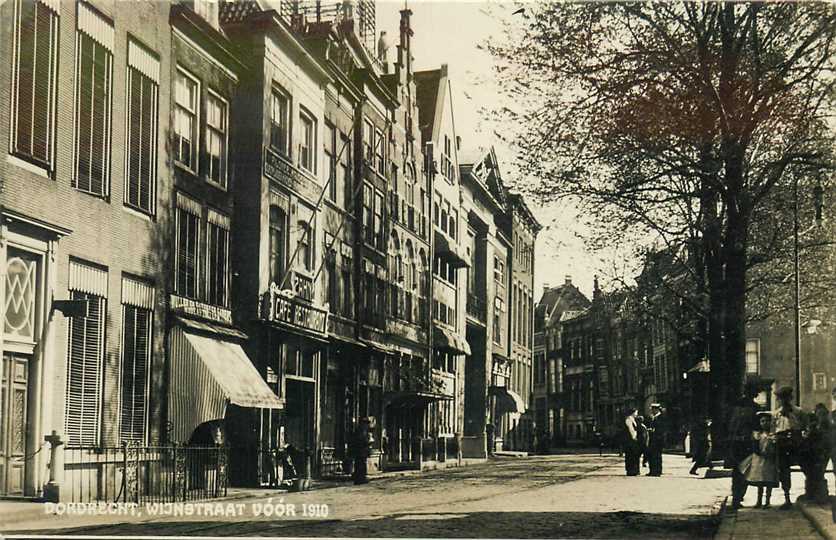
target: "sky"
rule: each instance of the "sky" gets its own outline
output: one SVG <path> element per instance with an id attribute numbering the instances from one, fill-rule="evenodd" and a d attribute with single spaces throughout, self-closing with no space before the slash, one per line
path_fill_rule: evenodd
<path id="1" fill-rule="evenodd" d="M 447 63 L 453 91 L 453 110 L 457 133 L 462 139 L 462 151 L 494 145 L 500 162 L 501 172 L 506 180 L 514 175 L 513 149 L 503 145 L 493 135 L 493 129 L 503 129 L 485 119 L 484 111 L 497 106 L 499 93 L 493 74 L 493 61 L 489 52 L 477 46 L 503 37 L 502 19 L 513 18 L 512 12 L 518 7 L 510 1 L 498 2 L 455 0 L 409 0 L 408 7 L 412 10 L 413 52 L 416 70 L 435 69 Z M 578 235 L 574 207 L 568 206 L 542 208 L 529 199 L 529 207 L 544 227 L 537 240 L 535 266 L 535 298 L 539 299 L 544 283 L 554 286 L 563 283 L 567 275 L 572 276 L 573 283 L 587 295 L 591 294 L 593 277 L 604 264 L 587 251 Z M 391 46 L 388 59 L 393 60 L 399 34 L 400 11 L 404 8 L 404 1 L 378 1 L 376 5 L 377 31 L 385 30 Z"/>

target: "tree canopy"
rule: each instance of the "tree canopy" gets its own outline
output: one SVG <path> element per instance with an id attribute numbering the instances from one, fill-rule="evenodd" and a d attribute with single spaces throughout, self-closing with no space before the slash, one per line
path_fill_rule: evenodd
<path id="1" fill-rule="evenodd" d="M 737 397 L 743 385 L 746 303 L 753 287 L 781 280 L 781 265 L 768 265 L 769 260 L 787 262 L 788 196 L 795 204 L 817 184 L 830 187 L 832 172 L 836 7 L 826 3 L 614 3 L 554 3 L 528 5 L 521 18 L 509 21 L 507 40 L 489 45 L 496 59 L 500 84 L 512 104 L 497 113 L 517 128 L 510 142 L 518 149 L 517 164 L 525 181 L 514 186 L 544 203 L 569 198 L 577 202 L 591 221 L 589 242 L 599 246 L 626 238 L 640 250 L 687 246 L 690 297 L 696 311 L 706 318 L 706 352 L 712 360 L 712 383 L 725 403 Z M 799 216 L 810 210 L 808 203 L 800 203 Z"/>

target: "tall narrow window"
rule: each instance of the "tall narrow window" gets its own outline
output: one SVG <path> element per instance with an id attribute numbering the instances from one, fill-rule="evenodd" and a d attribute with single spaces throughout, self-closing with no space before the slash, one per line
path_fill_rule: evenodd
<path id="1" fill-rule="evenodd" d="M 363 226 L 365 233 L 365 239 L 368 244 L 374 245 L 374 233 L 373 229 L 374 213 L 373 188 L 369 185 L 364 183 L 363 190 Z"/>
<path id="2" fill-rule="evenodd" d="M 17 15 L 15 32 L 11 114 L 12 136 L 12 152 L 47 169 L 52 169 L 53 158 L 55 122 L 55 99 L 59 16 L 45 2 L 26 0 L 20 0 L 17 4 Z"/>
<path id="3" fill-rule="evenodd" d="M 278 285 L 283 276 L 286 254 L 286 215 L 284 211 L 277 206 L 270 206 L 269 232 L 270 254 L 270 275 L 273 282 Z"/>
<path id="4" fill-rule="evenodd" d="M 352 291 L 352 263 L 350 258 L 343 257 L 341 273 L 342 303 L 342 313 L 344 317 L 350 318 L 354 318 L 354 307 Z"/>
<path id="5" fill-rule="evenodd" d="M 760 340 L 758 339 L 747 339 L 745 348 L 746 368 L 746 374 L 759 374 Z"/>
<path id="6" fill-rule="evenodd" d="M 286 93 L 276 88 L 272 89 L 271 110 L 270 145 L 282 154 L 287 156 L 289 153 L 290 101 Z"/>
<path id="7" fill-rule="evenodd" d="M 101 423 L 103 367 L 106 319 L 107 271 L 102 269 L 70 260 L 69 285 L 71 300 L 88 300 L 88 313 L 85 317 L 78 316 L 71 319 L 69 331 L 65 417 L 65 429 L 69 446 L 93 446 L 99 444 Z"/>
<path id="8" fill-rule="evenodd" d="M 306 270 L 313 270 L 312 230 L 307 221 L 298 221 L 299 247 L 299 259 Z"/>
<path id="9" fill-rule="evenodd" d="M 369 166 L 374 167 L 373 155 L 374 147 L 374 129 L 372 123 L 368 120 L 364 120 L 363 141 L 363 147 L 364 157 L 367 161 Z"/>
<path id="10" fill-rule="evenodd" d="M 177 230 L 176 243 L 175 278 L 175 293 L 181 296 L 194 299 L 198 297 L 198 261 L 200 218 L 201 209 L 197 203 L 178 195 L 176 218 L 176 226 Z"/>
<path id="11" fill-rule="evenodd" d="M 227 186 L 227 127 L 228 111 L 227 102 L 209 91 L 206 101 L 206 129 L 205 140 L 207 161 L 206 166 L 206 174 L 209 180 L 223 187 Z"/>
<path id="12" fill-rule="evenodd" d="M 305 111 L 300 112 L 301 134 L 301 140 L 299 146 L 299 163 L 301 167 L 312 173 L 316 173 L 316 122 L 312 116 Z"/>
<path id="13" fill-rule="evenodd" d="M 75 166 L 72 185 L 80 190 L 104 197 L 109 191 L 111 132 L 111 99 L 113 27 L 85 3 L 78 3 L 78 30 L 76 38 L 77 57 L 75 87 Z"/>
<path id="14" fill-rule="evenodd" d="M 151 214 L 155 212 L 154 204 L 157 170 L 157 124 L 159 61 L 143 48 L 133 41 L 129 41 L 128 56 L 126 168 L 126 185 L 124 202 L 128 205 Z"/>
<path id="15" fill-rule="evenodd" d="M 385 249 L 385 239 L 383 235 L 384 228 L 383 227 L 383 212 L 384 200 L 383 195 L 380 191 L 375 191 L 374 204 L 374 219 L 373 226 L 375 242 L 376 246 L 381 250 Z"/>
<path id="16" fill-rule="evenodd" d="M 210 210 L 208 214 L 207 235 L 207 300 L 210 304 L 222 306 L 229 305 L 228 291 L 229 287 L 229 257 L 228 248 L 230 223 L 227 217 Z"/>
<path id="17" fill-rule="evenodd" d="M 340 159 L 342 169 L 343 185 L 344 209 L 350 211 L 353 207 L 353 174 L 351 162 L 352 150 L 352 143 L 351 138 L 345 135 L 341 134 L 341 143 L 344 147 Z"/>
<path id="18" fill-rule="evenodd" d="M 175 160 L 191 170 L 196 170 L 197 133 L 198 119 L 198 106 L 200 91 L 197 79 L 178 68 L 175 80 L 175 107 L 174 130 L 175 134 L 174 153 Z"/>
<path id="19" fill-rule="evenodd" d="M 381 175 L 385 175 L 385 139 L 381 130 L 376 130 L 375 135 L 375 153 L 376 169 Z"/>
<path id="20" fill-rule="evenodd" d="M 122 336 L 120 435 L 122 441 L 134 440 L 144 444 L 147 435 L 148 389 L 151 359 L 151 348 L 154 290 L 149 284 L 123 276 L 122 284 L 123 319 Z"/>
<path id="21" fill-rule="evenodd" d="M 337 132 L 334 126 L 330 123 L 326 123 L 325 127 L 324 150 L 325 154 L 326 178 L 328 185 L 328 197 L 331 202 L 336 202 L 337 198 L 339 178 L 337 172 Z"/>

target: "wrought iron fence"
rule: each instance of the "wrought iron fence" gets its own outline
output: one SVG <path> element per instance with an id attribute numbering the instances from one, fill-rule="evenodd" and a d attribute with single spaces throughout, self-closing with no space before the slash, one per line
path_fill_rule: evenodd
<path id="1" fill-rule="evenodd" d="M 81 447 L 67 448 L 64 452 L 64 478 L 62 497 L 71 502 L 171 502 L 207 499 L 226 496 L 229 449 L 223 446 L 139 446 L 126 444 L 118 447 Z"/>

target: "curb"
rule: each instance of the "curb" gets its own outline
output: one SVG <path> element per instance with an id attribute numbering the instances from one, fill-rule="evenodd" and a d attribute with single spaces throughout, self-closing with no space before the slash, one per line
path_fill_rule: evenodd
<path id="1" fill-rule="evenodd" d="M 828 540 L 836 540 L 836 525 L 833 521 L 830 512 L 825 519 L 816 512 L 804 501 L 796 501 L 796 505 L 821 536 Z"/>
<path id="2" fill-rule="evenodd" d="M 714 540 L 729 540 L 733 537 L 733 533 L 736 527 L 736 522 L 737 516 L 734 514 L 728 514 L 727 509 L 728 503 L 730 496 L 725 496 L 712 507 L 716 509 L 716 517 L 720 520 L 720 524 L 714 536 Z"/>

